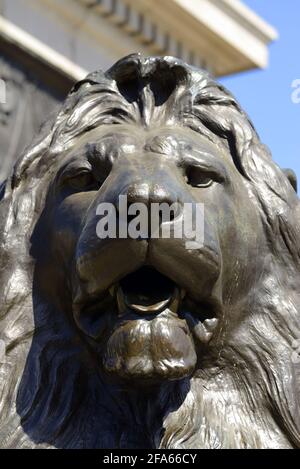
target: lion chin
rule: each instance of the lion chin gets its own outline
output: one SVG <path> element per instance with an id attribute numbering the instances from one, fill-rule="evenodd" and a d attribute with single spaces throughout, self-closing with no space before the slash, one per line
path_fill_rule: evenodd
<path id="1" fill-rule="evenodd" d="M 133 55 L 121 60 L 106 72 L 95 72 L 74 87 L 59 112 L 18 161 L 11 176 L 0 188 L 0 448 L 300 448 L 300 374 L 297 345 L 300 334 L 300 206 L 294 174 L 279 169 L 248 119 L 230 93 L 204 72 L 171 57 L 148 57 Z M 116 219 L 137 232 L 139 224 L 134 217 L 138 205 L 147 209 L 145 218 L 152 229 L 153 221 L 147 210 L 155 204 L 164 204 L 170 211 L 170 218 L 158 217 L 160 230 L 166 229 L 170 236 L 154 236 L 151 228 L 136 236 L 124 236 L 110 220 Z M 175 237 L 179 222 L 187 220 L 186 203 L 194 214 L 202 206 L 202 219 Z M 112 228 L 113 236 L 99 236 L 99 225 Z M 126 197 L 126 220 L 121 217 L 120 197 Z M 109 218 L 99 210 L 104 204 L 115 217 Z"/>
<path id="2" fill-rule="evenodd" d="M 142 382 L 146 385 L 150 382 L 156 382 L 160 384 L 164 379 L 172 380 L 181 379 L 191 375 L 195 368 L 197 359 L 191 335 L 184 321 L 181 323 L 164 312 L 164 317 L 158 317 L 152 321 L 143 320 L 133 321 L 125 321 L 117 330 L 113 332 L 108 341 L 103 359 L 103 364 L 104 368 L 108 373 L 113 374 L 126 379 Z"/>

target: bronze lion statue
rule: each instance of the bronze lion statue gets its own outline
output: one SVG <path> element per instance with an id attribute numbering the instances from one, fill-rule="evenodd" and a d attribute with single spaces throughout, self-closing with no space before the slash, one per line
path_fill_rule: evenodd
<path id="1" fill-rule="evenodd" d="M 300 331 L 300 205 L 293 176 L 277 166 L 233 96 L 206 73 L 171 57 L 149 57 L 131 55 L 121 60 L 106 72 L 95 72 L 74 86 L 59 112 L 42 129 L 37 139 L 17 162 L 11 175 L 1 187 L 0 378 L 0 447 L 9 448 L 300 448 L 300 364 L 298 358 Z M 203 243 L 190 248 L 184 237 L 100 237 L 97 231 L 99 203 L 107 203 L 116 208 L 120 195 L 126 196 L 128 215 L 135 203 L 176 205 L 177 209 L 167 222 L 171 233 L 186 204 L 204 206 Z"/>

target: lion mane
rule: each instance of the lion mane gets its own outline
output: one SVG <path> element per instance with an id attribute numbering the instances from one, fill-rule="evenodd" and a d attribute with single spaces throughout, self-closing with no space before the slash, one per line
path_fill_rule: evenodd
<path id="1" fill-rule="evenodd" d="M 131 55 L 121 60 L 105 73 L 100 71 L 91 74 L 73 88 L 56 116 L 41 129 L 40 135 L 19 159 L 0 192 L 0 254 L 1 258 L 0 307 L 0 339 L 6 350 L 0 358 L 0 447 L 11 448 L 232 448 L 300 447 L 300 366 L 297 354 L 300 344 L 300 206 L 297 195 L 283 171 L 274 163 L 268 150 L 261 142 L 250 121 L 231 94 L 204 71 L 193 68 L 172 57 L 143 58 L 138 55 Z M 257 280 L 258 287 L 245 298 L 237 333 L 232 338 L 224 339 L 218 356 L 210 355 L 190 379 L 165 384 L 155 393 L 143 391 L 143 400 L 137 388 L 130 392 L 107 385 L 92 367 L 87 368 L 81 358 L 88 352 L 73 324 L 40 294 L 36 286 L 35 271 L 35 249 L 36 231 L 46 203 L 47 189 L 56 173 L 61 153 L 71 148 L 83 134 L 99 126 L 133 121 L 147 127 L 151 122 L 183 125 L 206 137 L 230 154 L 251 199 L 255 204 L 260 215 L 268 248 L 264 261 L 264 274 Z"/>

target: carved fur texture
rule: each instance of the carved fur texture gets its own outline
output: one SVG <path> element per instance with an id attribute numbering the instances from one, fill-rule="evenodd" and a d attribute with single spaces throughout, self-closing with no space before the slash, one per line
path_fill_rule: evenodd
<path id="1" fill-rule="evenodd" d="M 5 354 L 0 361 L 0 446 L 7 448 L 300 448 L 300 365 L 294 352 L 300 337 L 300 204 L 296 193 L 283 171 L 276 165 L 267 149 L 261 142 L 251 122 L 232 95 L 206 73 L 171 57 L 143 57 L 132 55 L 121 60 L 106 72 L 95 72 L 74 87 L 59 111 L 42 129 L 38 137 L 19 159 L 11 175 L 1 188 L 0 223 L 0 339 L 5 343 Z M 147 128 L 164 126 L 185 128 L 206 139 L 228 158 L 228 164 L 234 174 L 234 187 L 243 187 L 243 199 L 234 201 L 239 214 L 250 204 L 258 221 L 256 226 L 249 226 L 247 233 L 259 234 L 260 245 L 248 253 L 249 245 L 241 235 L 237 239 L 242 255 L 234 268 L 222 270 L 224 288 L 219 330 L 214 340 L 202 353 L 192 374 L 177 381 L 162 380 L 161 385 L 132 387 L 109 381 L 95 362 L 91 346 L 78 329 L 67 307 L 40 288 L 41 280 L 40 270 L 50 248 L 47 233 L 39 228 L 48 214 L 47 207 L 51 185 L 57 175 L 62 156 L 71 150 L 82 137 L 102 126 L 124 124 Z M 48 281 L 57 278 L 67 293 L 71 275 L 54 262 Z M 220 242 L 222 259 L 230 256 L 231 246 Z M 258 269 L 249 266 L 249 258 L 254 259 Z"/>

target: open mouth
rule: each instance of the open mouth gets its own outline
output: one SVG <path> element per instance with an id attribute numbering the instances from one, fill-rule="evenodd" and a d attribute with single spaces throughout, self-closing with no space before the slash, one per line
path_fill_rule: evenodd
<path id="1" fill-rule="evenodd" d="M 116 293 L 119 310 L 120 312 L 128 308 L 141 314 L 157 313 L 164 310 L 176 301 L 178 303 L 179 290 L 177 286 L 174 282 L 151 267 L 142 267 L 142 268 L 128 275 L 119 282 Z M 181 295 L 183 295 L 183 291 L 181 291 Z"/>
<path id="2" fill-rule="evenodd" d="M 176 284 L 172 280 L 151 267 L 144 266 L 138 270 L 126 276 L 110 289 L 110 293 L 116 300 L 118 308 L 118 313 L 121 317 L 131 312 L 144 316 L 154 315 L 164 312 L 172 313 L 181 319 L 185 319 L 196 338 L 202 343 L 208 343 L 211 339 L 218 325 L 219 321 L 214 312 L 207 304 L 202 304 L 196 303 L 190 298 L 184 289 Z"/>
<path id="3" fill-rule="evenodd" d="M 116 313 L 120 319 L 131 320 L 133 315 L 149 320 L 161 314 L 176 320 L 185 320 L 197 341 L 206 344 L 210 341 L 218 326 L 220 312 L 216 311 L 216 306 L 206 302 L 195 301 L 185 289 L 166 276 L 162 274 L 153 267 L 144 266 L 136 271 L 125 276 L 99 297 L 83 303 L 74 304 L 74 312 L 77 322 L 85 333 L 93 337 L 98 337 L 98 331 L 106 312 L 110 311 L 113 303 L 117 308 Z"/>

